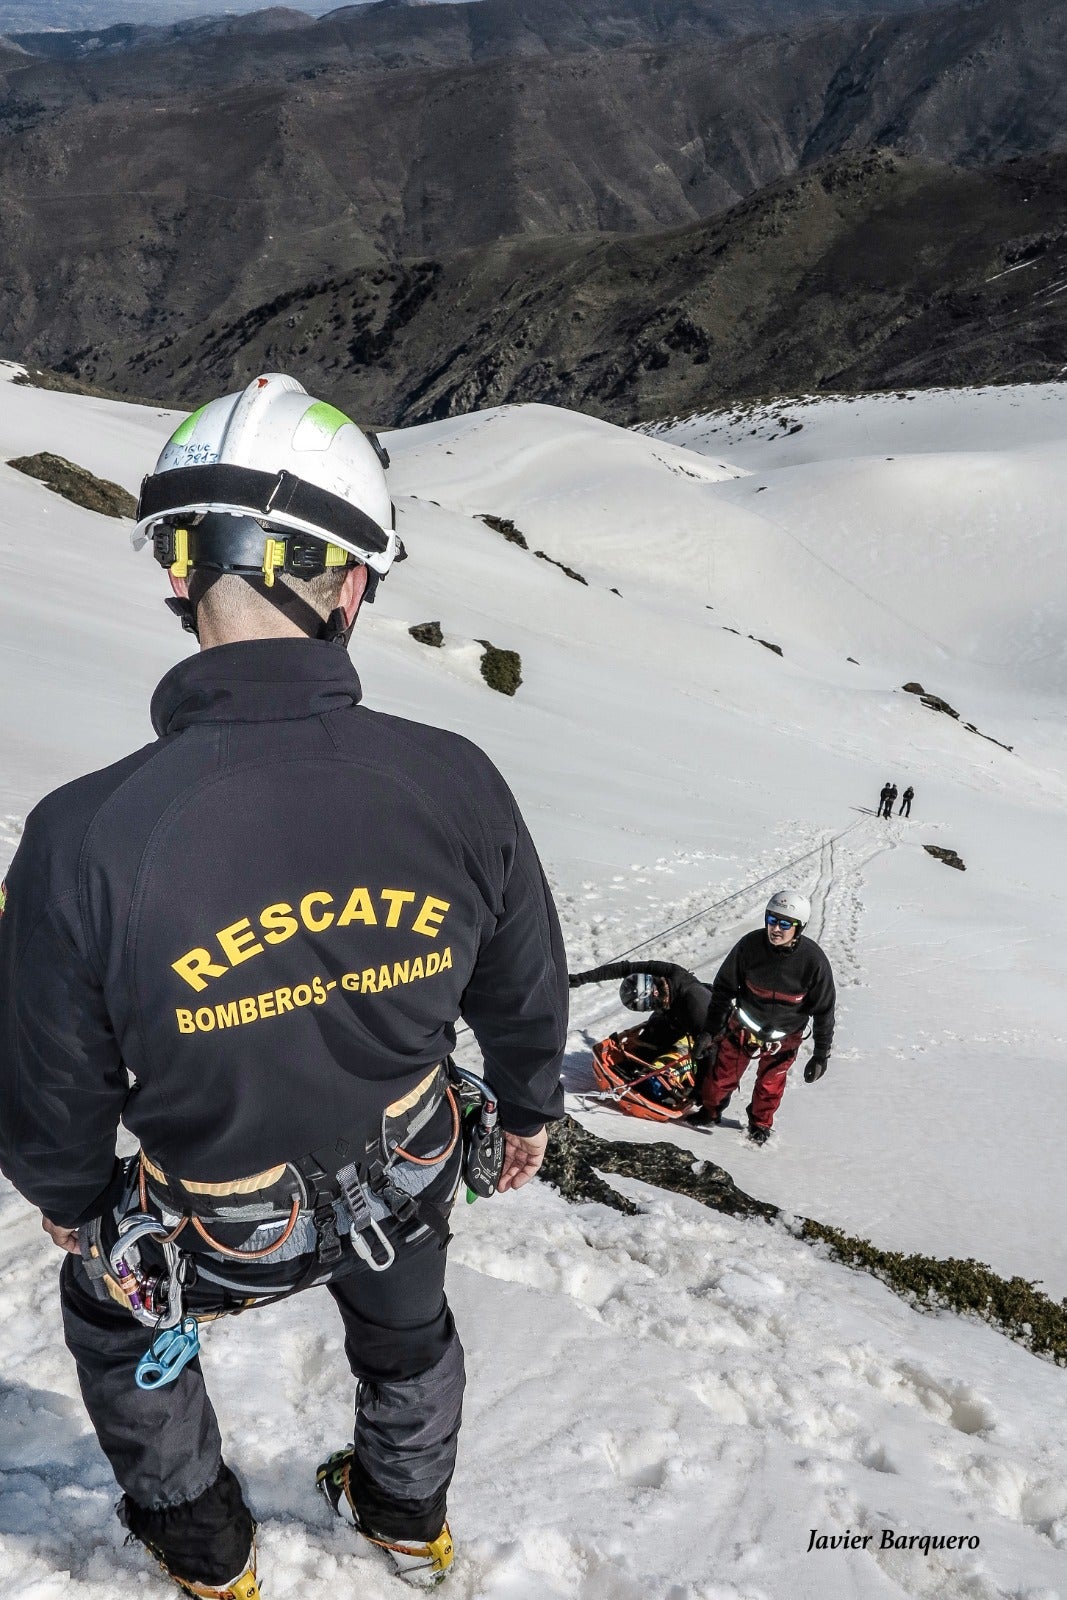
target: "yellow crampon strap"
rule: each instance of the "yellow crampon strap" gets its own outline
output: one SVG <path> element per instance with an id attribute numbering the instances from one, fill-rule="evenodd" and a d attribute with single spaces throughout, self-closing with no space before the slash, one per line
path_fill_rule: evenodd
<path id="1" fill-rule="evenodd" d="M 423 1571 L 434 1581 L 439 1581 L 449 1570 L 453 1561 L 453 1545 L 449 1528 L 446 1523 L 440 1534 L 432 1541 L 413 1543 L 405 1543 L 384 1540 L 366 1533 L 362 1536 L 378 1547 L 405 1557 L 414 1558 L 419 1562 L 418 1570 Z"/>
<path id="2" fill-rule="evenodd" d="M 181 1579 L 174 1580 L 184 1592 L 192 1596 L 202 1597 L 202 1600 L 260 1600 L 260 1591 L 255 1573 L 250 1570 L 244 1573 L 236 1581 L 224 1588 L 197 1585 Z"/>
<path id="3" fill-rule="evenodd" d="M 172 1579 L 184 1593 L 205 1600 L 261 1600 L 256 1571 L 256 1554 L 254 1544 L 249 1567 L 234 1581 L 222 1587 L 197 1584 L 191 1580 L 180 1578 L 171 1572 L 155 1552 L 165 1574 Z"/>

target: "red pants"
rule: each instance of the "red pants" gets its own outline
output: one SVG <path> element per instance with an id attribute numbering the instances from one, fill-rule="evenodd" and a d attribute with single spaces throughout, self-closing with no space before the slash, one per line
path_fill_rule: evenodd
<path id="1" fill-rule="evenodd" d="M 790 1035 L 754 1056 L 748 1053 L 735 1033 L 728 1031 L 719 1044 L 716 1061 L 704 1078 L 701 1089 L 702 1104 L 713 1111 L 721 1107 L 738 1087 L 745 1072 L 754 1059 L 757 1063 L 756 1079 L 748 1113 L 750 1122 L 759 1127 L 770 1128 L 784 1092 L 787 1073 L 796 1058 L 803 1035 L 802 1031 Z"/>

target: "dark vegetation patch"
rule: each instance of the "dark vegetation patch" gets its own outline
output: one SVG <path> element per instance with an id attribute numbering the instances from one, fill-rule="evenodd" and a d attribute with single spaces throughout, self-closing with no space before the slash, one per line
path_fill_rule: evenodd
<path id="1" fill-rule="evenodd" d="M 48 391 L 75 394 L 89 397 L 130 401 L 133 397 L 87 384 L 64 372 L 30 366 L 15 375 L 12 381 L 14 385 L 33 387 Z M 153 402 L 143 401 L 138 403 L 148 404 Z"/>
<path id="2" fill-rule="evenodd" d="M 928 844 L 923 847 L 926 852 L 947 865 L 962 871 L 966 870 L 965 864 L 955 850 L 935 845 Z"/>
<path id="3" fill-rule="evenodd" d="M 902 686 L 903 690 L 919 697 L 924 705 L 931 709 L 947 715 L 956 720 L 960 721 L 960 714 L 940 696 L 925 691 L 922 685 L 916 682 L 910 682 Z M 983 733 L 971 722 L 961 722 L 962 726 L 967 730 L 1011 753 L 1014 747 Z"/>
<path id="4" fill-rule="evenodd" d="M 418 642 L 426 646 L 438 648 L 443 646 L 443 634 L 440 621 L 432 621 L 408 627 L 409 634 Z"/>
<path id="5" fill-rule="evenodd" d="M 86 469 L 50 452 L 41 452 L 35 455 L 11 459 L 8 464 L 13 468 L 39 481 L 74 504 L 107 516 L 134 518 L 137 502 L 122 486 L 99 478 Z"/>
<path id="6" fill-rule="evenodd" d="M 971 1259 L 940 1259 L 877 1249 L 872 1243 L 810 1219 L 800 1219 L 798 1237 L 810 1243 L 826 1245 L 834 1258 L 853 1269 L 869 1273 L 921 1311 L 947 1310 L 977 1316 L 1033 1353 L 1067 1365 L 1067 1299 L 1056 1303 L 1034 1284 L 1017 1276 L 1006 1280 L 984 1264 Z M 567 1116 L 554 1125 L 540 1175 L 572 1203 L 595 1201 L 632 1216 L 642 1208 L 611 1189 L 599 1173 L 631 1178 L 692 1198 L 712 1209 L 734 1216 L 757 1217 L 772 1223 L 781 1216 L 779 1208 L 743 1193 L 724 1169 L 665 1142 L 646 1144 L 601 1139 Z"/>
<path id="7" fill-rule="evenodd" d="M 477 640 L 483 647 L 483 654 L 480 666 L 481 675 L 490 688 L 509 696 L 513 696 L 522 682 L 520 656 L 518 652 L 500 648 L 485 640 Z"/>
<path id="8" fill-rule="evenodd" d="M 536 557 L 556 566 L 566 575 L 573 580 L 587 586 L 587 580 L 579 573 L 565 564 L 557 560 L 541 550 L 534 551 Z"/>
<path id="9" fill-rule="evenodd" d="M 479 514 L 482 521 L 509 541 L 525 550 L 529 548 L 526 538 L 516 526 L 513 520 L 489 514 Z"/>
<path id="10" fill-rule="evenodd" d="M 729 1215 L 759 1216 L 770 1222 L 778 1216 L 778 1208 L 751 1198 L 737 1187 L 728 1173 L 710 1161 L 695 1161 L 691 1154 L 669 1143 L 634 1144 L 626 1141 L 608 1141 L 588 1132 L 569 1116 L 553 1126 L 541 1176 L 556 1186 L 570 1200 L 595 1200 L 632 1215 L 640 1209 L 606 1185 L 597 1173 L 601 1171 L 635 1179 L 685 1195 Z"/>
<path id="11" fill-rule="evenodd" d="M 972 1313 L 1001 1330 L 1035 1354 L 1050 1356 L 1059 1365 L 1067 1364 L 1067 1301 L 1055 1302 L 1039 1290 L 1035 1284 L 1016 1276 L 1006 1280 L 985 1264 L 971 1259 L 940 1259 L 880 1250 L 868 1242 L 811 1220 L 804 1220 L 801 1237 L 828 1244 L 834 1256 L 848 1266 L 867 1271 L 922 1309 L 948 1309 L 963 1314 Z"/>

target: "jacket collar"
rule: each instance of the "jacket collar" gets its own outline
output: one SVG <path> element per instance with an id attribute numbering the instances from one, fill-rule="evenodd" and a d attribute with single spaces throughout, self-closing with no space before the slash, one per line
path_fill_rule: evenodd
<path id="1" fill-rule="evenodd" d="M 347 652 L 332 643 L 293 639 L 249 640 L 202 651 L 173 666 L 156 688 L 151 704 L 152 723 L 157 735 L 174 734 L 194 724 L 229 722 L 264 722 L 313 717 L 360 703 L 362 686 Z"/>

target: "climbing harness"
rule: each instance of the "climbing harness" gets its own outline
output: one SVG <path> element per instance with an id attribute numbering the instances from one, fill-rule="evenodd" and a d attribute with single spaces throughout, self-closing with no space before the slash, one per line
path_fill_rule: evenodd
<path id="1" fill-rule="evenodd" d="M 155 1335 L 135 1374 L 138 1386 L 151 1390 L 173 1382 L 199 1351 L 199 1322 L 284 1298 L 316 1282 L 326 1282 L 349 1253 L 373 1272 L 386 1272 L 396 1258 L 397 1241 L 412 1242 L 431 1232 L 446 1244 L 452 1193 L 439 1203 L 423 1194 L 443 1173 L 464 1132 L 455 1070 L 445 1060 L 383 1111 L 376 1135 L 363 1142 L 359 1156 L 338 1166 L 338 1156 L 360 1148 L 360 1141 L 338 1139 L 330 1152 L 315 1152 L 260 1173 L 219 1184 L 179 1179 L 165 1173 L 144 1151 L 127 1159 L 121 1196 L 113 1211 L 80 1229 L 81 1257 L 90 1279 Z M 479 1160 L 472 1162 L 464 1139 L 464 1161 L 483 1194 L 497 1140 L 503 1156 L 503 1137 L 496 1126 L 496 1106 L 485 1089 L 470 1137 Z M 421 1156 L 408 1148 L 445 1104 L 450 1112 L 450 1128 L 442 1146 Z"/>
<path id="2" fill-rule="evenodd" d="M 792 1036 L 789 1030 L 767 1028 L 749 1016 L 740 1006 L 735 1004 L 727 1023 L 727 1032 L 738 1042 L 745 1054 L 752 1058 L 766 1054 L 771 1054 L 780 1049 L 783 1041 Z M 810 1024 L 800 1037 L 806 1037 L 810 1029 Z"/>

